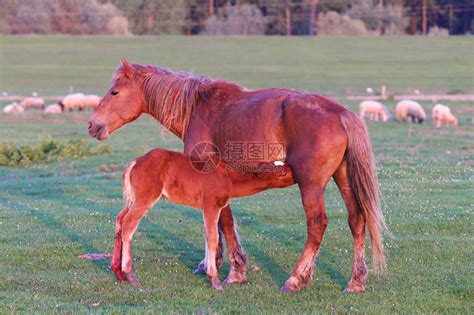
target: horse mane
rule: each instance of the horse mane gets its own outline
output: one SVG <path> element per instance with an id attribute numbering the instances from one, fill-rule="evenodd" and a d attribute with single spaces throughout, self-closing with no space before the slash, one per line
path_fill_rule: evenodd
<path id="1" fill-rule="evenodd" d="M 158 66 L 146 66 L 135 64 L 129 64 L 133 69 L 132 80 L 138 83 L 143 93 L 145 100 L 147 112 L 158 120 L 165 127 L 181 137 L 184 136 L 194 110 L 199 102 L 206 99 L 210 94 L 214 84 L 216 81 L 204 76 L 197 76 L 191 73 L 182 71 L 176 72 L 166 68 Z M 121 65 L 114 74 L 113 81 L 117 81 L 125 75 L 123 67 Z"/>

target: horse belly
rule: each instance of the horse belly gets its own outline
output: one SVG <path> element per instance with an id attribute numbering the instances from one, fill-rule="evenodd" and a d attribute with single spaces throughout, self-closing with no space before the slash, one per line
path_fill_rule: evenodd
<path id="1" fill-rule="evenodd" d="M 231 196 L 234 198 L 239 197 L 243 197 L 252 195 L 262 191 L 274 188 L 284 188 L 289 186 L 295 184 L 295 182 L 290 169 L 290 171 L 283 175 L 279 176 L 259 176 L 254 173 L 228 172 L 229 178 L 231 179 L 233 187 Z"/>
<path id="2" fill-rule="evenodd" d="M 203 205 L 202 194 L 200 190 L 192 187 L 184 187 L 181 185 L 174 183 L 166 184 L 163 189 L 162 196 L 167 200 L 178 204 L 192 207 L 197 208 L 202 208 Z"/>

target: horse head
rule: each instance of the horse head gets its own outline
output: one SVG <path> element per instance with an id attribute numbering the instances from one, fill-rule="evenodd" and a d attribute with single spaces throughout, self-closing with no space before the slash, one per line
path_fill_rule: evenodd
<path id="1" fill-rule="evenodd" d="M 123 126 L 123 125 L 136 119 L 144 112 L 144 99 L 138 82 L 135 77 L 135 68 L 123 58 L 120 65 L 115 72 L 112 81 L 111 86 L 103 97 L 91 116 L 88 122 L 88 129 L 89 135 L 99 140 L 104 140 L 108 138 L 111 133 Z"/>

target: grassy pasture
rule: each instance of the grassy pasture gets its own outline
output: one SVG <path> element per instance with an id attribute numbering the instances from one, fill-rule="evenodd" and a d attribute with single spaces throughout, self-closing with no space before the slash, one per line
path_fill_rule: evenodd
<path id="1" fill-rule="evenodd" d="M 161 201 L 149 213 L 134 237 L 135 270 L 143 285 L 138 289 L 115 283 L 107 261 L 90 262 L 77 259 L 78 255 L 89 252 L 112 252 L 115 217 L 122 206 L 121 171 L 109 171 L 115 163 L 121 167 L 153 146 L 179 150 L 183 147 L 178 139 L 161 133 L 161 126 L 146 116 L 114 134 L 108 142 L 112 146 L 113 154 L 37 165 L 27 168 L 0 168 L 0 311 L 7 313 L 14 311 L 69 312 L 182 311 L 203 312 L 312 312 L 422 312 L 465 313 L 473 311 L 473 205 L 474 127 L 470 124 L 474 114 L 473 103 L 447 103 L 459 118 L 459 128 L 435 130 L 430 124 L 412 126 L 393 122 L 368 124 L 378 164 L 386 218 L 395 238 L 387 238 L 388 275 L 378 279 L 370 272 L 366 294 L 344 295 L 342 290 L 350 276 L 352 261 L 352 238 L 346 222 L 347 214 L 335 185 L 331 181 L 326 193 L 326 207 L 329 223 L 317 262 L 313 281 L 303 292 L 283 296 L 277 291 L 291 272 L 304 245 L 306 228 L 297 188 L 267 191 L 254 196 L 233 201 L 233 209 L 241 230 L 242 241 L 250 260 L 249 283 L 243 286 L 226 288 L 222 293 L 213 292 L 205 278 L 190 274 L 204 254 L 201 214 L 196 210 Z M 0 37 L 0 91 L 22 94 L 63 95 L 72 84 L 76 90 L 101 94 L 107 87 L 112 73 L 122 55 L 140 63 L 157 63 L 173 68 L 234 80 L 250 88 L 282 86 L 314 91 L 338 97 L 351 90 L 362 94 L 366 87 L 386 84 L 392 92 L 416 88 L 426 92 L 474 91 L 473 38 L 397 38 L 337 39 L 134 37 L 58 37 Z M 63 141 L 72 138 L 88 139 L 86 129 L 87 113 L 70 113 L 54 117 L 43 117 L 34 111 L 21 116 L 0 114 L 0 143 L 29 144 L 48 134 Z M 356 111 L 357 103 L 339 100 Z M 227 261 L 220 273 L 222 280 L 229 268 Z M 422 102 L 427 111 L 434 104 Z M 390 101 L 386 103 L 393 111 L 395 103 Z"/>

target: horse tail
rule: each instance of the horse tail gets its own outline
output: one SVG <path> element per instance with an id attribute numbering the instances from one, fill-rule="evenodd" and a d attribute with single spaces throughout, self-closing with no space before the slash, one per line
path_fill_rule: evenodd
<path id="1" fill-rule="evenodd" d="M 348 169 L 348 175 L 351 189 L 358 205 L 368 225 L 372 254 L 373 266 L 375 273 L 383 273 L 386 269 L 386 264 L 381 233 L 383 230 L 389 234 L 380 205 L 380 192 L 372 148 L 366 125 L 360 118 L 350 111 L 346 111 L 341 114 L 340 118 L 348 137 L 348 145 L 345 157 Z"/>
<path id="2" fill-rule="evenodd" d="M 136 163 L 136 160 L 133 160 L 125 169 L 123 175 L 123 195 L 125 207 L 126 207 L 130 209 L 133 204 L 135 200 L 135 197 L 132 185 L 131 186 L 130 175 L 133 168 Z"/>

